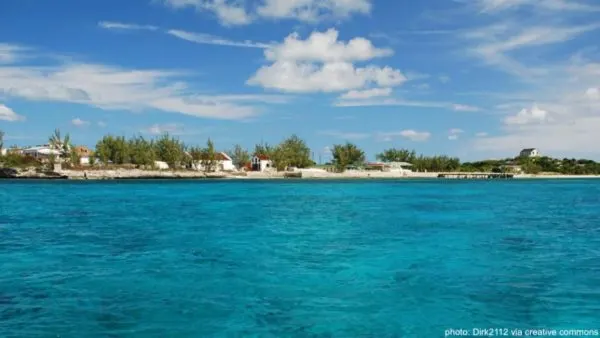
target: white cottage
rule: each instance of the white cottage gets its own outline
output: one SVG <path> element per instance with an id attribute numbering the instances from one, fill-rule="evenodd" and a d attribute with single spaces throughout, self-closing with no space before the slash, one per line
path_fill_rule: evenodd
<path id="1" fill-rule="evenodd" d="M 273 166 L 273 164 L 269 157 L 265 155 L 255 155 L 251 160 L 251 170 L 254 171 L 258 171 L 262 172 L 263 171 L 270 170 Z"/>
<path id="2" fill-rule="evenodd" d="M 538 157 L 540 156 L 540 152 L 535 148 L 526 148 L 528 149 L 523 149 L 520 153 L 519 157 L 530 157 L 528 158 L 534 157 Z"/>
<path id="3" fill-rule="evenodd" d="M 218 171 L 233 171 L 236 169 L 230 156 L 223 152 L 215 153 L 215 169 Z M 204 166 L 201 161 L 197 161 L 197 162 L 192 165 L 195 170 L 205 170 Z"/>

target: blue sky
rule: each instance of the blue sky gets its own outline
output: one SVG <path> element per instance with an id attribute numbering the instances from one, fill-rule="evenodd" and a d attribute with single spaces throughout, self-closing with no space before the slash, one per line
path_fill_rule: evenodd
<path id="1" fill-rule="evenodd" d="M 317 158 L 327 159 L 327 147 L 347 140 L 359 144 L 372 159 L 378 151 L 391 147 L 411 148 L 426 154 L 445 153 L 467 160 L 513 156 L 524 147 L 538 147 L 545 154 L 558 157 L 571 156 L 600 159 L 600 33 L 600 4 L 592 0 L 436 0 L 426 1 L 336 0 L 135 0 L 77 1 L 4 0 L 0 5 L 0 129 L 6 132 L 5 143 L 23 145 L 44 143 L 55 127 L 70 133 L 75 143 L 92 146 L 104 134 L 153 136 L 167 131 L 190 144 L 204 144 L 210 136 L 223 151 L 238 143 L 250 148 L 262 141 L 275 144 L 294 132 L 306 140 Z"/>

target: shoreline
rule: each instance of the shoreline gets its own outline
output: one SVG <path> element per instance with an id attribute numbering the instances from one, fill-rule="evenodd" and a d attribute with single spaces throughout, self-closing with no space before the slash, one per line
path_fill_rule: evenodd
<path id="1" fill-rule="evenodd" d="M 342 173 L 333 173 L 316 169 L 303 169 L 293 172 L 221 172 L 207 173 L 195 171 L 166 171 L 131 169 L 120 169 L 68 170 L 63 170 L 56 172 L 39 172 L 31 169 L 25 170 L 18 170 L 10 168 L 0 168 L 0 179 L 12 179 L 25 180 L 29 179 L 46 180 L 197 180 L 213 179 L 234 180 L 331 180 L 354 180 L 387 179 L 401 180 L 420 179 L 455 180 L 465 181 L 463 179 L 438 178 L 438 173 L 410 172 L 349 171 Z M 512 179 L 520 180 L 530 179 L 534 180 L 547 179 L 600 179 L 600 175 L 545 175 L 517 174 Z M 497 180 L 508 180 L 506 179 L 476 179 L 480 181 Z M 474 179 L 465 179 L 470 181 Z"/>

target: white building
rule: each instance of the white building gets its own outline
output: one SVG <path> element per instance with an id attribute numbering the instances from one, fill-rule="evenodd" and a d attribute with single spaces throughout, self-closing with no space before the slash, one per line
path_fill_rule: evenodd
<path id="1" fill-rule="evenodd" d="M 258 171 L 262 172 L 263 171 L 270 170 L 273 166 L 273 164 L 269 157 L 265 155 L 256 155 L 258 156 L 254 156 L 251 160 L 251 170 L 254 171 Z"/>
<path id="2" fill-rule="evenodd" d="M 215 171 L 232 171 L 236 170 L 235 166 L 234 166 L 232 158 L 224 152 L 220 152 L 215 154 Z M 193 169 L 202 171 L 205 170 L 204 165 L 201 161 L 196 161 L 193 165 Z"/>
<path id="3" fill-rule="evenodd" d="M 48 145 L 44 145 L 40 146 L 37 146 L 24 149 L 23 149 L 21 153 L 26 156 L 30 156 L 41 160 L 48 159 L 49 157 L 53 155 L 57 157 L 61 155 L 60 151 L 53 149 Z"/>
<path id="4" fill-rule="evenodd" d="M 526 148 L 528 149 L 523 149 L 520 153 L 519 157 L 530 157 L 528 158 L 534 157 L 538 157 L 540 156 L 540 152 L 535 148 Z"/>
<path id="5" fill-rule="evenodd" d="M 7 154 L 7 150 L 6 148 L 2 148 L 1 150 L 0 148 L 0 156 L 6 156 Z"/>
<path id="6" fill-rule="evenodd" d="M 162 161 L 154 161 L 154 166 L 156 169 L 163 170 L 167 170 L 169 169 L 169 165 L 166 162 Z"/>
<path id="7" fill-rule="evenodd" d="M 413 165 L 411 163 L 405 162 L 387 162 L 389 163 L 385 163 L 390 167 L 390 171 L 393 172 L 407 173 L 411 173 Z"/>
<path id="8" fill-rule="evenodd" d="M 89 165 L 90 161 L 90 157 L 93 155 L 90 149 L 84 146 L 77 146 L 76 148 L 75 146 L 75 151 L 78 156 L 80 159 L 80 164 L 83 165 Z"/>

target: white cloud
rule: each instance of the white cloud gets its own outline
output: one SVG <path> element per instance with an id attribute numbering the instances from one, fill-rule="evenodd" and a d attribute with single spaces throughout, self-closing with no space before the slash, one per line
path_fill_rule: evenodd
<path id="1" fill-rule="evenodd" d="M 97 125 L 102 128 L 106 127 L 107 125 L 107 123 L 102 121 L 98 121 L 100 122 L 97 122 Z"/>
<path id="2" fill-rule="evenodd" d="M 467 112 L 475 112 L 480 111 L 480 108 L 473 106 L 461 104 L 453 104 L 452 108 L 453 108 L 454 111 Z"/>
<path id="3" fill-rule="evenodd" d="M 488 135 L 488 133 L 486 132 L 479 132 L 474 135 L 477 137 L 487 137 Z"/>
<path id="4" fill-rule="evenodd" d="M 327 19 L 343 19 L 353 14 L 366 14 L 370 13 L 371 7 L 371 0 L 262 0 L 255 7 L 253 2 L 244 0 L 160 0 L 173 8 L 193 7 L 200 11 L 206 11 L 213 12 L 223 25 L 244 25 L 252 22 L 259 18 L 268 19 L 292 19 L 307 22 L 315 22 Z"/>
<path id="5" fill-rule="evenodd" d="M 392 98 L 385 98 L 381 99 L 367 99 L 361 100 L 355 99 L 339 100 L 332 104 L 336 107 L 353 107 L 366 106 L 364 107 L 373 106 L 400 106 L 426 108 L 438 108 L 459 111 L 479 111 L 479 108 L 472 106 L 444 102 L 432 101 L 421 101 Z"/>
<path id="6" fill-rule="evenodd" d="M 600 10 L 600 7 L 588 5 L 584 3 L 574 0 L 479 0 L 474 1 L 480 8 L 484 12 L 492 12 L 516 9 L 525 6 L 529 6 L 538 9 L 557 11 L 596 11 Z"/>
<path id="7" fill-rule="evenodd" d="M 529 83 L 529 91 L 522 88 L 512 96 L 508 94 L 500 97 L 505 103 L 497 105 L 498 111 L 507 114 L 502 120 L 505 133 L 474 142 L 473 148 L 488 152 L 497 152 L 499 156 L 511 154 L 524 147 L 542 147 L 549 156 L 577 156 L 581 154 L 585 156 L 599 156 L 600 150 L 593 145 L 600 144 L 600 134 L 596 132 L 600 126 L 600 101 L 589 98 L 590 88 L 596 88 L 600 71 L 600 64 L 588 61 L 581 55 L 577 55 L 567 62 L 546 65 L 548 72 L 533 78 Z M 532 101 L 538 103 L 527 109 L 522 109 L 523 105 Z"/>
<path id="8" fill-rule="evenodd" d="M 477 0 L 478 4 L 486 3 L 488 12 L 502 11 L 501 16 L 484 18 L 489 24 L 483 27 L 472 29 L 464 34 L 470 55 L 479 58 L 487 64 L 511 74 L 515 77 L 506 81 L 501 92 L 487 93 L 491 105 L 503 116 L 497 120 L 503 127 L 493 135 L 478 134 L 472 145 L 473 149 L 485 151 L 487 155 L 501 156 L 514 155 L 523 147 L 540 147 L 550 156 L 600 155 L 600 150 L 591 145 L 600 144 L 600 134 L 594 132 L 599 126 L 600 100 L 594 99 L 600 73 L 600 64 L 585 58 L 588 54 L 592 60 L 597 60 L 597 51 L 591 40 L 600 25 L 590 10 L 599 10 L 600 6 L 592 1 L 532 0 Z M 516 81 L 517 87 L 510 90 Z"/>
<path id="9" fill-rule="evenodd" d="M 459 135 L 465 132 L 464 131 L 464 130 L 458 128 L 454 128 L 449 130 L 449 134 L 448 139 L 452 141 L 457 140 L 459 139 Z"/>
<path id="10" fill-rule="evenodd" d="M 574 154 L 600 154 L 597 146 L 600 142 L 600 138 L 598 132 L 600 129 L 600 117 L 591 116 L 576 119 L 569 123 L 538 125 L 530 125 L 522 126 L 504 135 L 479 139 L 472 145 L 475 149 L 488 152 L 495 152 L 505 154 L 515 154 L 521 149 L 527 147 L 535 147 L 544 149 L 546 154 L 553 157 L 574 156 Z"/>
<path id="11" fill-rule="evenodd" d="M 147 30 L 154 31 L 158 30 L 158 27 L 150 25 L 144 25 L 125 23 L 106 21 L 102 21 L 98 23 L 98 26 L 105 29 L 122 30 Z"/>
<path id="12" fill-rule="evenodd" d="M 21 52 L 25 51 L 26 49 L 20 46 L 13 45 L 0 43 L 0 65 L 4 64 L 8 64 L 16 62 L 21 56 Z"/>
<path id="13" fill-rule="evenodd" d="M 366 133 L 362 132 L 348 132 L 332 130 L 318 132 L 320 135 L 331 136 L 339 139 L 350 140 L 361 140 L 370 138 L 374 138 L 380 141 L 387 142 L 393 141 L 395 139 L 400 138 L 404 138 L 412 141 L 419 142 L 426 141 L 431 137 L 431 133 L 423 131 L 406 130 L 387 132 Z"/>
<path id="14" fill-rule="evenodd" d="M 359 100 L 363 99 L 367 99 L 375 97 L 389 96 L 392 92 L 392 88 L 371 88 L 373 89 L 361 90 L 353 90 L 348 92 L 344 94 L 339 97 L 341 99 L 351 99 L 349 100 L 355 99 Z"/>
<path id="15" fill-rule="evenodd" d="M 468 50 L 471 55 L 481 59 L 489 65 L 493 65 L 508 72 L 525 77 L 543 74 L 547 70 L 537 65 L 528 66 L 523 64 L 508 53 L 525 48 L 529 48 L 555 44 L 571 40 L 583 34 L 600 28 L 600 24 L 596 24 L 576 26 L 529 26 L 505 22 L 471 30 L 465 33 L 463 36 L 474 43 Z"/>
<path id="16" fill-rule="evenodd" d="M 405 130 L 394 132 L 381 132 L 377 134 L 377 138 L 383 141 L 391 141 L 395 138 L 399 137 L 407 139 L 412 141 L 419 142 L 427 141 L 431 137 L 431 133 L 423 131 L 417 131 L 409 129 L 410 130 Z"/>
<path id="17" fill-rule="evenodd" d="M 74 118 L 76 119 L 71 120 L 71 124 L 77 127 L 81 127 L 90 125 L 90 122 L 88 121 L 83 120 L 79 118 Z"/>
<path id="18" fill-rule="evenodd" d="M 247 84 L 290 92 L 332 92 L 363 89 L 371 86 L 388 87 L 400 85 L 408 79 L 398 70 L 388 67 L 381 67 L 370 65 L 363 67 L 357 67 L 351 62 L 356 61 L 363 61 L 391 54 L 389 50 L 375 48 L 368 40 L 361 38 L 355 38 L 346 43 L 337 41 L 338 33 L 335 29 L 330 29 L 324 33 L 314 32 L 305 40 L 300 40 L 296 34 L 289 35 L 283 43 L 274 45 L 264 51 L 266 59 L 273 62 L 271 65 L 263 66 L 248 80 Z"/>
<path id="19" fill-rule="evenodd" d="M 336 138 L 347 140 L 359 140 L 368 138 L 371 136 L 369 133 L 349 132 L 337 131 L 333 130 L 330 130 L 326 131 L 322 131 L 318 133 L 321 135 L 330 136 Z"/>
<path id="20" fill-rule="evenodd" d="M 586 92 L 586 96 L 591 99 L 596 100 L 600 99 L 600 88 L 588 88 Z"/>
<path id="21" fill-rule="evenodd" d="M 10 108 L 3 104 L 0 104 L 0 120 L 12 122 L 25 120 L 25 117 L 17 114 Z"/>
<path id="22" fill-rule="evenodd" d="M 451 78 L 449 76 L 443 75 L 442 76 L 438 76 L 440 77 L 438 78 L 441 83 L 447 83 L 451 81 Z"/>
<path id="23" fill-rule="evenodd" d="M 193 89 L 186 83 L 179 80 L 183 73 L 157 69 L 135 70 L 96 64 L 74 63 L 59 63 L 53 66 L 0 66 L 0 95 L 38 101 L 56 101 L 83 104 L 107 110 L 118 110 L 139 111 L 152 109 L 166 112 L 179 113 L 197 117 L 220 119 L 244 119 L 255 115 L 259 112 L 253 103 L 284 101 L 281 96 L 255 95 L 201 95 L 193 94 Z"/>
<path id="24" fill-rule="evenodd" d="M 239 47 L 256 48 L 267 48 L 271 45 L 267 44 L 249 41 L 234 41 L 211 35 L 207 34 L 199 33 L 188 32 L 180 30 L 168 30 L 167 34 L 184 40 L 200 44 L 205 44 L 227 46 Z"/>
<path id="25" fill-rule="evenodd" d="M 314 32 L 305 40 L 301 40 L 299 35 L 296 33 L 291 34 L 284 39 L 283 43 L 279 44 L 273 45 L 265 51 L 265 56 L 268 61 L 297 61 L 320 62 L 341 62 L 366 61 L 375 58 L 389 56 L 393 54 L 392 49 L 381 49 L 374 47 L 370 40 L 360 37 L 354 38 L 347 42 L 338 41 L 339 33 L 337 30 L 332 28 L 324 32 Z"/>
<path id="26" fill-rule="evenodd" d="M 179 135 L 183 133 L 184 127 L 182 124 L 176 123 L 168 123 L 166 124 L 155 124 L 149 127 L 142 130 L 142 132 L 147 133 L 154 135 L 159 135 L 167 133 L 173 135 Z"/>
<path id="27" fill-rule="evenodd" d="M 531 109 L 523 109 L 515 115 L 506 117 L 504 121 L 506 125 L 522 125 L 536 123 L 542 123 L 548 121 L 549 117 L 547 111 L 540 109 L 535 103 Z"/>
<path id="28" fill-rule="evenodd" d="M 398 70 L 387 67 L 382 68 L 371 66 L 356 68 L 353 64 L 345 62 L 327 63 L 321 66 L 309 63 L 299 63 L 287 61 L 281 61 L 268 66 L 263 66 L 246 82 L 251 85 L 259 85 L 263 87 L 289 92 L 336 92 L 363 88 L 370 85 L 375 85 L 384 87 L 401 85 L 406 79 Z"/>
<path id="29" fill-rule="evenodd" d="M 251 15 L 246 10 L 244 5 L 239 3 L 237 0 L 164 0 L 164 3 L 174 8 L 194 7 L 199 11 L 209 11 L 214 13 L 222 24 L 227 26 L 244 25 L 251 23 L 253 19 Z"/>
<path id="30" fill-rule="evenodd" d="M 258 7 L 257 12 L 260 16 L 271 18 L 290 18 L 302 21 L 313 22 L 327 17 L 344 18 L 349 16 L 354 13 L 363 14 L 368 14 L 371 9 L 371 5 L 370 0 L 264 0 L 263 6 Z"/>

